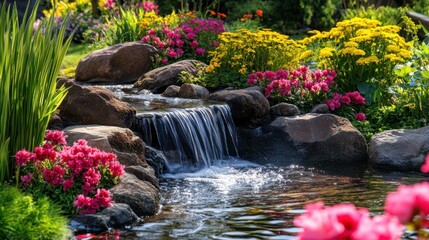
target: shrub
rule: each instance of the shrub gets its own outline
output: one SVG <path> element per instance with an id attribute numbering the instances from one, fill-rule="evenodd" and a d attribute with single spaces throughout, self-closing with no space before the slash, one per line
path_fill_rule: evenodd
<path id="1" fill-rule="evenodd" d="M 54 20 L 53 16 L 48 20 L 45 26 L 34 31 L 33 26 L 35 22 L 37 3 L 31 14 L 26 15 L 20 23 L 18 19 L 18 14 L 16 8 L 11 9 L 5 4 L 0 4 L 0 31 L 5 32 L 0 39 L 0 54 L 0 172 L 0 182 L 10 177 L 9 173 L 13 172 L 14 164 L 10 164 L 11 160 L 10 155 L 23 148 L 31 149 L 42 142 L 51 115 L 61 103 L 66 94 L 66 89 L 63 87 L 56 89 L 56 81 L 62 61 L 69 45 L 71 39 L 64 40 L 64 24 L 58 33 L 54 26 Z"/>
<path id="2" fill-rule="evenodd" d="M 183 22 L 177 27 L 170 30 L 167 24 L 162 28 L 152 29 L 148 31 L 146 35 L 141 40 L 154 46 L 159 50 L 160 54 L 157 64 L 165 64 L 183 59 L 187 59 L 190 58 L 199 60 L 204 62 L 208 62 L 208 57 L 207 52 L 214 49 L 218 44 L 218 35 L 224 31 L 223 26 L 223 20 L 201 19 L 195 18 Z"/>
<path id="3" fill-rule="evenodd" d="M 119 177 L 124 173 L 124 167 L 116 159 L 115 154 L 103 152 L 95 148 L 89 147 L 86 141 L 81 139 L 74 143 L 71 147 L 65 146 L 65 137 L 61 131 L 51 131 L 46 134 L 46 141 L 44 145 L 34 148 L 34 152 L 29 152 L 25 150 L 21 150 L 15 155 L 20 181 L 20 186 L 26 191 L 38 196 L 48 196 L 57 203 L 61 205 L 62 209 L 69 215 L 74 215 L 79 209 L 79 213 L 83 214 L 96 212 L 101 208 L 110 206 L 110 193 L 104 188 L 110 188 L 119 181 Z"/>
<path id="4" fill-rule="evenodd" d="M 219 46 L 213 51 L 208 54 L 212 58 L 206 71 L 217 81 L 216 86 L 245 86 L 247 75 L 253 72 L 270 70 L 275 71 L 279 69 L 290 69 L 299 66 L 302 60 L 307 57 L 307 52 L 304 51 L 304 46 L 296 41 L 288 38 L 289 37 L 267 29 L 254 32 L 246 30 L 240 30 L 233 32 L 225 32 L 219 35 Z"/>
<path id="5" fill-rule="evenodd" d="M 61 209 L 46 198 L 42 198 L 34 200 L 31 195 L 24 195 L 15 187 L 7 185 L 0 185 L 0 225 L 2 226 L 0 229 L 0 239 L 10 240 L 17 239 L 68 239 L 71 235 L 69 230 L 67 229 L 68 221 L 65 217 L 61 216 Z"/>
<path id="6" fill-rule="evenodd" d="M 354 18 L 350 20 L 345 20 L 337 23 L 335 27 L 330 30 L 325 32 L 311 31 L 314 35 L 303 40 L 303 43 L 306 44 L 316 52 L 315 58 L 320 68 L 326 68 L 335 69 L 338 75 L 336 81 L 341 92 L 346 92 L 359 90 L 364 93 L 370 105 L 375 99 L 382 103 L 386 98 L 387 88 L 393 85 L 394 81 L 393 67 L 397 64 L 402 63 L 411 57 L 411 44 L 406 42 L 405 39 L 398 34 L 400 27 L 391 25 L 381 26 L 381 21 L 359 18 Z"/>
<path id="7" fill-rule="evenodd" d="M 328 96 L 328 94 L 331 90 L 336 74 L 335 70 L 319 70 L 311 71 L 307 66 L 302 66 L 294 70 L 278 70 L 277 72 L 269 71 L 253 73 L 249 75 L 247 83 L 252 86 L 257 85 L 263 87 L 267 98 L 270 99 L 276 103 L 281 102 L 288 102 L 297 105 L 301 110 L 305 112 L 311 109 L 315 105 L 323 102 Z"/>

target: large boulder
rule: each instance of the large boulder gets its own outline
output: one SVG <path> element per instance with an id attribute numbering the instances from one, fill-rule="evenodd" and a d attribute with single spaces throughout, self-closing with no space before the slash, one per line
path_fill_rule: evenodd
<path id="1" fill-rule="evenodd" d="M 205 88 L 201 86 L 194 84 L 193 84 L 186 83 L 182 85 L 179 90 L 178 97 L 182 98 L 199 99 L 203 99 L 208 97 L 209 95 L 209 91 Z"/>
<path id="2" fill-rule="evenodd" d="M 210 95 L 208 99 L 213 101 L 226 102 L 231 109 L 232 116 L 236 125 L 244 125 L 252 122 L 265 116 L 268 112 L 270 108 L 269 102 L 264 95 L 260 92 L 256 90 L 248 90 L 245 89 L 241 90 L 224 90 L 216 92 Z"/>
<path id="3" fill-rule="evenodd" d="M 133 211 L 139 216 L 148 216 L 153 215 L 157 213 L 159 209 L 159 194 L 158 189 L 149 182 L 140 180 L 139 178 L 134 175 L 129 173 L 125 173 L 121 178 L 121 182 L 115 186 L 111 190 L 113 200 L 118 203 L 124 203 L 130 206 Z"/>
<path id="4" fill-rule="evenodd" d="M 263 164 L 270 163 L 281 165 L 285 165 L 296 164 L 308 166 L 350 166 L 363 165 L 367 160 L 367 146 L 364 138 L 360 132 L 345 118 L 330 114 L 305 114 L 303 115 L 288 117 L 278 117 L 271 123 L 255 129 L 242 128 L 238 128 L 238 138 L 239 142 L 238 147 L 240 157 Z"/>
<path id="5" fill-rule="evenodd" d="M 59 86 L 63 85 L 69 88 L 68 93 L 59 108 L 60 110 L 59 114 L 64 125 L 65 126 L 78 125 L 95 124 L 124 127 L 131 127 L 132 124 L 135 118 L 136 111 L 133 107 L 117 98 L 111 91 L 103 87 L 91 86 L 81 86 L 72 80 L 62 79 L 57 82 Z"/>
<path id="6" fill-rule="evenodd" d="M 138 89 L 139 91 L 145 89 L 152 91 L 154 93 L 162 93 L 168 86 L 172 85 L 176 85 L 180 83 L 180 75 L 184 70 L 195 77 L 201 68 L 205 68 L 207 66 L 204 63 L 196 60 L 183 60 L 178 62 L 168 65 L 154 69 L 146 73 L 135 83 L 133 87 Z"/>
<path id="7" fill-rule="evenodd" d="M 423 163 L 426 155 L 429 151 L 429 127 L 425 127 L 418 129 L 409 129 L 389 130 L 374 135 L 369 144 L 369 160 L 372 166 L 376 168 L 380 168 L 396 170 L 412 170 L 419 171 L 421 166 Z"/>
<path id="8" fill-rule="evenodd" d="M 145 73 L 149 71 L 153 68 L 152 59 L 157 53 L 157 50 L 153 46 L 139 42 L 126 42 L 95 51 L 91 53 L 87 56 L 81 59 L 76 69 L 76 80 L 79 81 L 93 83 L 112 83 L 116 84 L 127 83 L 133 83 Z"/>
<path id="9" fill-rule="evenodd" d="M 148 164 L 145 159 L 145 145 L 143 141 L 133 133 L 130 129 L 111 126 L 91 125 L 87 126 L 75 126 L 64 129 L 65 134 L 68 136 L 67 140 L 69 144 L 79 139 L 84 139 L 88 141 L 88 145 L 107 152 L 112 152 L 116 154 L 120 163 L 126 166 L 125 173 L 121 178 L 120 183 L 111 189 L 112 199 L 117 203 L 121 203 L 128 204 L 134 212 L 139 216 L 143 216 L 152 215 L 156 213 L 159 207 L 159 181 L 155 175 L 155 171 Z"/>
<path id="10" fill-rule="evenodd" d="M 165 91 L 161 94 L 161 96 L 166 97 L 178 97 L 180 89 L 180 87 L 176 85 L 171 85 L 167 87 Z"/>
<path id="11" fill-rule="evenodd" d="M 270 114 L 274 115 L 275 116 L 294 116 L 299 115 L 300 111 L 298 107 L 296 105 L 287 103 L 279 103 L 270 107 Z"/>

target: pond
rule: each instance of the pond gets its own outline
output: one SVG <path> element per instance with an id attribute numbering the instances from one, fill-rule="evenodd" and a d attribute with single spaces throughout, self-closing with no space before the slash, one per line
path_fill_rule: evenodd
<path id="1" fill-rule="evenodd" d="M 278 167 L 269 165 L 259 166 L 245 161 L 233 160 L 218 161 L 215 166 L 192 173 L 166 174 L 161 181 L 162 206 L 160 212 L 155 216 L 142 219 L 141 223 L 120 234 L 125 239 L 293 239 L 300 229 L 294 227 L 293 222 L 294 217 L 304 212 L 302 207 L 308 203 L 316 201 L 324 201 L 326 205 L 348 202 L 354 203 L 358 207 L 366 207 L 374 214 L 380 214 L 383 210 L 384 200 L 387 193 L 395 190 L 399 184 L 409 184 L 428 179 L 421 174 L 417 173 L 382 172 L 369 170 L 361 171 L 346 171 L 337 168 L 337 174 L 314 169 L 307 169 L 297 166 Z"/>

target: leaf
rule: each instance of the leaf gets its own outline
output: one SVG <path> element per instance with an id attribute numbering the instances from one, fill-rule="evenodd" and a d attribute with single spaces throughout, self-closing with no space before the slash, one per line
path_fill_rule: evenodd
<path id="1" fill-rule="evenodd" d="M 375 100 L 376 96 L 376 93 L 379 88 L 379 85 L 375 83 L 370 83 L 362 82 L 357 85 L 359 92 L 364 95 L 366 102 L 367 105 L 371 105 Z"/>
<path id="2" fill-rule="evenodd" d="M 400 68 L 394 69 L 394 73 L 399 77 L 403 78 L 407 76 L 410 73 L 416 70 L 416 69 L 406 65 L 405 65 Z"/>

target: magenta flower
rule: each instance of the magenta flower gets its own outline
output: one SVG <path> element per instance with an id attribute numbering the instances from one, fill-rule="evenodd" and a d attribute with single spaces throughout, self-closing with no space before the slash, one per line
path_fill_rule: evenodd
<path id="1" fill-rule="evenodd" d="M 68 179 L 66 180 L 62 183 L 63 187 L 63 191 L 66 191 L 74 185 L 74 181 L 72 177 L 71 179 Z"/>
<path id="2" fill-rule="evenodd" d="M 203 48 L 197 48 L 195 52 L 196 52 L 197 55 L 202 55 L 207 51 Z"/>
<path id="3" fill-rule="evenodd" d="M 25 185 L 29 185 L 31 182 L 33 178 L 33 174 L 31 173 L 29 173 L 29 174 L 21 176 L 20 175 L 20 179 Z"/>
<path id="4" fill-rule="evenodd" d="M 35 157 L 32 153 L 29 152 L 24 149 L 19 151 L 18 151 L 15 156 L 16 162 L 16 166 L 19 167 L 28 163 L 31 159 Z"/>
<path id="5" fill-rule="evenodd" d="M 356 114 L 355 117 L 357 121 L 365 121 L 366 119 L 366 117 L 364 113 L 360 112 Z"/>
<path id="6" fill-rule="evenodd" d="M 429 173 L 429 154 L 427 154 L 425 158 L 424 164 L 421 166 L 421 171 L 424 173 Z"/>
<path id="7" fill-rule="evenodd" d="M 50 143 L 50 144 L 54 146 L 61 145 L 66 145 L 66 137 L 62 131 L 55 130 L 53 131 L 48 131 L 45 136 L 45 140 Z"/>

